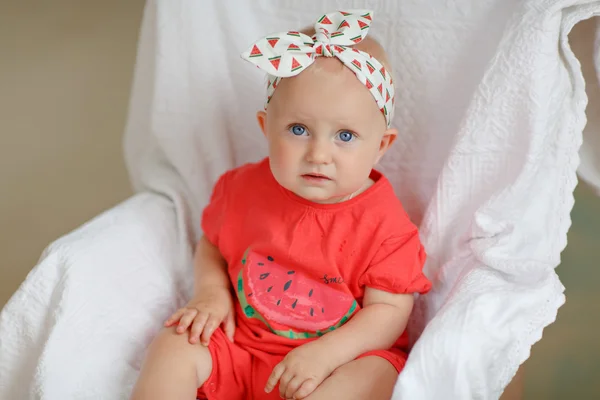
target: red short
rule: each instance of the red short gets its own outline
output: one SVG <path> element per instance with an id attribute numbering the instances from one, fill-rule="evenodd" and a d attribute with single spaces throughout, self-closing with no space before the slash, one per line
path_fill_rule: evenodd
<path id="1" fill-rule="evenodd" d="M 213 364 L 211 375 L 197 393 L 198 399 L 219 400 L 245 400 L 249 399 L 260 400 L 280 400 L 278 388 L 269 394 L 263 392 L 267 381 L 273 369 L 284 357 L 282 356 L 263 353 L 259 356 L 250 354 L 247 350 L 229 341 L 222 330 L 218 329 L 211 338 L 209 349 Z M 359 358 L 370 356 L 378 356 L 387 360 L 400 372 L 404 367 L 407 356 L 403 351 L 394 348 L 389 350 L 374 351 L 363 354 Z"/>

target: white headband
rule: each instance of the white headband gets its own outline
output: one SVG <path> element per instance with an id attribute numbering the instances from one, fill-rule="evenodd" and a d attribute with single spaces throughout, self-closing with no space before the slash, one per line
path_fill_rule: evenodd
<path id="1" fill-rule="evenodd" d="M 394 87 L 392 77 L 382 64 L 367 53 L 351 47 L 360 42 L 366 37 L 372 20 L 373 12 L 366 10 L 354 10 L 346 12 L 342 11 L 329 13 L 322 16 L 315 25 L 315 34 L 311 37 L 299 32 L 292 31 L 271 35 L 255 42 L 250 49 L 242 54 L 243 58 L 269 74 L 269 79 L 265 109 L 282 78 L 295 76 L 312 64 L 317 57 L 321 56 L 338 58 L 342 63 L 353 71 L 361 83 L 367 87 L 377 103 L 386 120 L 388 129 L 391 125 L 394 106 Z"/>

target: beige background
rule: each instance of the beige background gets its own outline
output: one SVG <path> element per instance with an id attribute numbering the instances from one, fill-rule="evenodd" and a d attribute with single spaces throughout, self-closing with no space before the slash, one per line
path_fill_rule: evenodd
<path id="1" fill-rule="evenodd" d="M 0 307 L 4 304 L 35 263 L 44 247 L 51 241 L 130 195 L 130 190 L 122 158 L 121 144 L 135 56 L 136 41 L 143 8 L 143 0 L 55 0 L 51 1 L 0 0 Z M 546 330 L 544 340 L 536 347 L 527 366 L 526 399 L 600 399 L 600 384 L 592 381 L 600 376 L 600 346 L 597 336 L 600 331 L 600 269 L 597 262 L 600 239 L 600 201 L 586 185 L 580 185 L 575 193 L 577 202 L 573 214 L 573 226 L 569 234 L 569 244 L 558 271 L 567 289 L 568 303 L 560 310 L 558 322 Z"/>
<path id="2" fill-rule="evenodd" d="M 0 0 L 0 306 L 5 302 L 35 263 L 44 247 L 51 241 L 128 196 L 130 192 L 122 155 L 121 145 L 134 62 L 137 36 L 144 2 L 140 0 L 109 0 L 99 1 L 79 0 L 25 1 Z"/>

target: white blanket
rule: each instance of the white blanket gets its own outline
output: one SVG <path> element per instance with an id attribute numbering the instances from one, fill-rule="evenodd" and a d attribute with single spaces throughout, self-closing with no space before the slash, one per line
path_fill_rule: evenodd
<path id="1" fill-rule="evenodd" d="M 394 399 L 497 399 L 563 302 L 562 286 L 554 272 L 566 239 L 586 102 L 583 77 L 566 39 L 574 23 L 600 13 L 599 1 L 485 0 L 336 1 L 264 0 L 241 2 L 168 0 L 148 2 L 144 19 L 126 139 L 127 160 L 133 184 L 142 193 L 53 244 L 0 315 L 0 399 L 125 399 L 135 379 L 144 349 L 166 315 L 190 296 L 192 244 L 200 233 L 198 219 L 214 181 L 226 169 L 264 156 L 266 148 L 253 117 L 262 104 L 265 77 L 239 59 L 240 50 L 265 33 L 307 26 L 320 14 L 335 8 L 375 7 L 374 33 L 388 50 L 394 66 L 399 95 L 395 123 L 402 135 L 382 165 L 415 222 L 419 224 L 430 257 L 425 270 L 436 286 L 431 294 L 420 299 L 410 328 L 418 339 L 395 390 Z"/>

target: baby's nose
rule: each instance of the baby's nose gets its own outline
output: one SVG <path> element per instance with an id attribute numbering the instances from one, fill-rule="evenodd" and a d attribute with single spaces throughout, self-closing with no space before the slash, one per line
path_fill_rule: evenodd
<path id="1" fill-rule="evenodd" d="M 325 164 L 331 162 L 331 145 L 323 140 L 313 140 L 311 144 L 308 149 L 307 156 L 306 158 L 308 162 L 315 164 Z"/>

